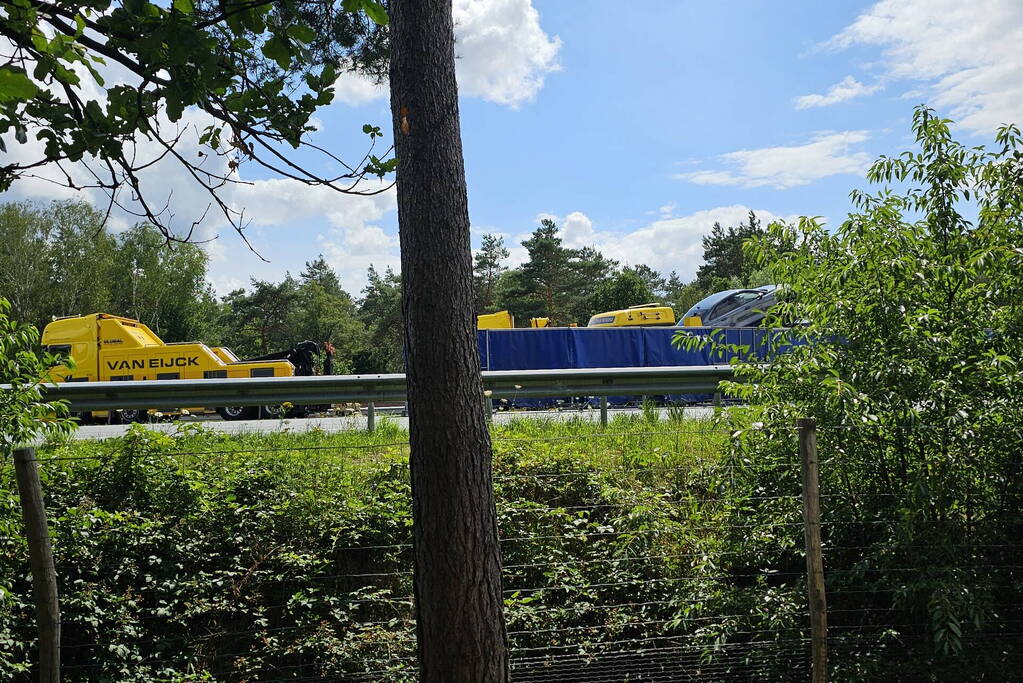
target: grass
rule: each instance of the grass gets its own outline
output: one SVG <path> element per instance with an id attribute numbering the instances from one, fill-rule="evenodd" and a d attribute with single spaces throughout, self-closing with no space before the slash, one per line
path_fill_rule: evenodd
<path id="1" fill-rule="evenodd" d="M 317 432 L 229 435 L 186 424 L 175 435 L 134 428 L 122 438 L 55 444 L 39 451 L 62 590 L 67 665 L 95 678 L 123 680 L 275 680 L 282 666 L 312 677 L 365 670 L 369 662 L 411 654 L 412 626 L 407 604 L 393 600 L 410 595 L 411 525 L 407 433 L 384 418 L 375 432 Z M 660 605 L 661 612 L 641 615 L 645 621 L 666 621 L 678 616 L 671 584 L 650 579 L 699 575 L 704 569 L 680 558 L 711 551 L 721 542 L 704 530 L 720 513 L 714 506 L 695 503 L 711 495 L 726 434 L 706 422 L 656 419 L 618 415 L 606 428 L 587 420 L 547 421 L 524 417 L 493 428 L 495 485 L 508 595 L 506 609 L 514 647 L 544 647 L 553 641 L 545 629 L 570 629 L 557 643 L 598 643 L 603 639 L 652 636 L 652 631 L 600 606 L 644 601 Z M 30 596 L 13 474 L 6 466 L 0 474 L 0 637 L 12 654 L 0 660 L 0 676 L 25 676 L 32 653 Z"/>

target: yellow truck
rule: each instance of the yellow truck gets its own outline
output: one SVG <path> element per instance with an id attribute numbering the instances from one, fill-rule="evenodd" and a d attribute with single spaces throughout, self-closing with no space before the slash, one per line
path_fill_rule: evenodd
<path id="1" fill-rule="evenodd" d="M 145 324 L 129 318 L 103 313 L 57 318 L 44 328 L 41 342 L 46 350 L 73 359 L 73 369 L 66 365 L 53 368 L 50 376 L 53 381 L 103 381 L 158 380 L 291 376 L 297 374 L 311 374 L 311 364 L 308 372 L 296 372 L 296 364 L 286 359 L 240 361 L 228 348 L 208 346 L 198 342 L 165 343 Z M 218 407 L 217 411 L 225 419 L 240 419 L 254 417 L 260 412 L 257 407 Z M 147 418 L 147 411 L 125 409 L 115 414 L 122 421 L 138 421 Z M 93 415 L 104 418 L 106 413 Z"/>
<path id="2" fill-rule="evenodd" d="M 672 326 L 676 324 L 676 320 L 673 309 L 669 306 L 664 306 L 658 303 L 650 303 L 630 307 L 626 309 L 601 313 L 592 316 L 588 323 L 587 327 L 657 326 Z"/>

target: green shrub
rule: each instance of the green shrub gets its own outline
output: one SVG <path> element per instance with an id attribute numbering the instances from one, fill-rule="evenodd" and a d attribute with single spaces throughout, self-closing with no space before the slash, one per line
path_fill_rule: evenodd
<path id="1" fill-rule="evenodd" d="M 1023 497 L 1023 236 L 1023 147 L 1016 127 L 1001 129 L 996 152 L 965 147 L 951 138 L 948 122 L 922 107 L 913 116 L 918 150 L 876 161 L 867 177 L 886 186 L 876 194 L 852 193 L 859 211 L 830 233 L 814 219 L 771 226 L 766 237 L 747 243 L 747 253 L 784 285 L 783 303 L 772 309 L 764 325 L 778 327 L 797 322 L 786 334 L 775 334 L 776 352 L 767 364 L 739 363 L 728 392 L 750 403 L 730 420 L 739 437 L 730 444 L 730 462 L 737 466 L 732 515 L 744 521 L 793 522 L 768 536 L 737 534 L 727 542 L 738 550 L 733 568 L 775 566 L 780 572 L 801 567 L 802 533 L 795 510 L 757 496 L 760 491 L 799 496 L 799 466 L 794 428 L 796 417 L 815 417 L 819 428 L 825 542 L 832 629 L 840 655 L 833 658 L 835 672 L 843 679 L 901 675 L 916 676 L 929 666 L 947 680 L 963 677 L 983 652 L 1006 652 L 1023 615 L 1015 566 L 1021 563 L 1018 545 Z"/>

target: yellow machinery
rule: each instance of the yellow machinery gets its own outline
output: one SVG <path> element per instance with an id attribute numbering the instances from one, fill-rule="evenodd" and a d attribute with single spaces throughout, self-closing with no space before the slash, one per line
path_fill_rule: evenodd
<path id="1" fill-rule="evenodd" d="M 482 314 L 477 316 L 477 329 L 512 329 L 515 327 L 514 318 L 507 309 L 491 314 Z M 530 328 L 541 328 L 550 327 L 550 319 L 545 317 L 535 317 L 530 319 Z"/>
<path id="2" fill-rule="evenodd" d="M 505 310 L 494 313 L 477 315 L 478 324 L 477 329 L 509 329 L 514 328 L 514 319 L 509 311 Z"/>
<path id="3" fill-rule="evenodd" d="M 51 370 L 51 380 L 56 381 L 122 381 L 290 376 L 295 374 L 295 366 L 287 360 L 240 361 L 228 348 L 208 346 L 199 342 L 165 343 L 143 323 L 132 319 L 103 313 L 59 318 L 45 326 L 41 340 L 45 350 L 70 357 L 74 362 L 74 370 L 62 365 Z M 255 416 L 256 408 L 220 408 L 219 412 L 228 419 Z M 120 412 L 127 421 L 144 417 L 144 411 L 125 411 Z"/>
<path id="4" fill-rule="evenodd" d="M 587 326 L 592 327 L 654 326 L 672 326 L 676 324 L 673 308 L 656 303 L 650 303 L 631 307 L 626 309 L 602 313 L 592 316 Z"/>

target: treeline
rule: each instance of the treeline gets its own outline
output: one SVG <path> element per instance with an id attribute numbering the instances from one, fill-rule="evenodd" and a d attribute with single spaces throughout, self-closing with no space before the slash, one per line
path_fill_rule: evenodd
<path id="1" fill-rule="evenodd" d="M 62 201 L 43 206 L 29 203 L 0 204 L 0 296 L 11 301 L 13 318 L 42 327 L 55 316 L 107 312 L 142 320 L 167 342 L 196 340 L 230 347 L 242 358 L 287 348 L 305 339 L 334 345 L 336 373 L 390 372 L 402 370 L 401 280 L 398 274 L 369 267 L 366 286 L 357 294 L 349 293 L 321 255 L 308 262 L 297 276 L 288 273 L 279 283 L 252 279 L 249 285 L 219 297 L 207 279 L 209 258 L 199 245 L 167 242 L 157 229 L 143 223 L 114 235 L 105 226 L 105 215 L 84 202 Z M 765 232 L 752 212 L 742 225 L 726 227 L 715 224 L 703 241 L 705 261 L 692 281 L 684 281 L 673 271 L 664 275 L 643 264 L 623 265 L 590 247 L 575 249 L 564 246 L 557 224 L 545 218 L 523 245 L 529 257 L 520 267 L 508 267 L 509 252 L 500 236 L 486 234 L 475 256 L 474 281 L 478 314 L 508 309 L 522 326 L 533 317 L 549 317 L 555 325 L 584 324 L 596 313 L 656 301 L 671 305 L 679 316 L 707 294 L 727 288 L 765 284 L 764 274 L 750 270 L 740 249 L 743 239 Z"/>
<path id="2" fill-rule="evenodd" d="M 709 294 L 724 289 L 767 284 L 767 273 L 752 269 L 743 257 L 742 241 L 766 232 L 752 211 L 744 223 L 726 228 L 717 223 L 703 239 L 704 261 L 693 280 L 685 281 L 674 270 L 665 275 L 644 264 L 624 265 L 606 257 L 593 247 L 565 248 L 556 222 L 546 218 L 523 244 L 529 256 L 526 262 L 515 268 L 504 267 L 510 253 L 499 235 L 484 234 L 481 248 L 475 255 L 475 284 L 478 313 L 509 310 L 521 325 L 533 317 L 548 317 L 555 325 L 586 324 L 593 314 L 651 302 L 660 302 L 672 306 L 677 315 L 682 315 L 694 304 Z"/>

